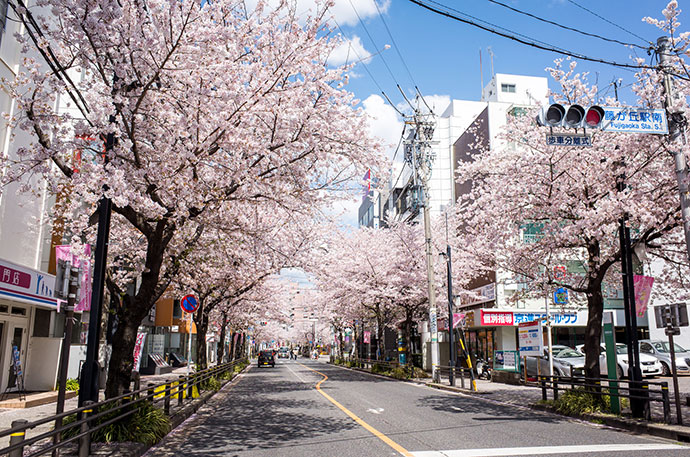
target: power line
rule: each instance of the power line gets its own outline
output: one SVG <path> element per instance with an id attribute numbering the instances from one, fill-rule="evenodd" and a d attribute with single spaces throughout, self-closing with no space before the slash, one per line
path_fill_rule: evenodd
<path id="1" fill-rule="evenodd" d="M 400 59 L 404 66 L 411 81 L 415 86 L 417 85 L 408 66 L 405 61 L 395 40 L 392 34 L 376 1 L 373 1 L 379 14 L 379 17 L 383 23 L 386 30 Z"/>
<path id="2" fill-rule="evenodd" d="M 366 33 L 369 38 L 376 49 L 379 49 L 375 41 L 370 33 L 368 29 L 362 20 L 352 0 L 349 1 L 359 21 Z M 381 54 L 381 59 L 393 80 L 394 80 L 397 85 L 398 83 L 395 76 L 388 64 L 384 56 Z"/>
<path id="3" fill-rule="evenodd" d="M 609 20 L 579 4 L 573 0 L 568 0 L 568 2 L 585 11 L 606 22 L 611 25 L 612 25 L 629 34 L 647 43 L 653 44 L 648 40 L 636 34 Z"/>
<path id="4" fill-rule="evenodd" d="M 578 29 L 563 25 L 554 21 L 548 20 L 536 15 L 513 7 L 497 0 L 487 0 L 490 2 L 508 9 L 515 12 L 532 18 L 542 22 L 587 36 L 597 38 L 602 40 L 627 46 L 640 48 L 646 50 L 650 50 L 649 46 L 645 47 L 636 44 L 624 42 L 614 39 L 609 38 L 596 34 L 583 31 Z"/>
<path id="5" fill-rule="evenodd" d="M 656 68 L 645 65 L 626 64 L 588 56 L 556 47 L 527 37 L 529 40 L 519 38 L 515 32 L 506 33 L 495 29 L 452 14 L 446 11 L 440 10 L 419 0 L 408 0 L 411 2 L 423 8 L 440 15 L 472 26 L 514 41 L 529 46 L 546 51 L 562 54 L 582 60 L 605 64 L 623 68 L 642 69 L 648 69 L 657 70 Z M 690 78 L 676 74 L 672 75 L 686 80 L 690 80 Z M 442 5 L 446 9 L 453 10 L 453 9 Z M 431 2 L 439 5 L 437 2 Z"/>

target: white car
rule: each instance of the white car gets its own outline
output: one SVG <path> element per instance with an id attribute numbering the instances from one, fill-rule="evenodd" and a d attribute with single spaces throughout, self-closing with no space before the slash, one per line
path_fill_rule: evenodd
<path id="1" fill-rule="evenodd" d="M 652 376 L 657 376 L 663 374 L 663 368 L 658 359 L 647 354 L 640 353 L 640 360 L 642 375 L 647 377 Z M 619 379 L 628 376 L 628 360 L 627 345 L 617 342 L 616 347 L 617 375 Z M 600 347 L 600 371 L 602 376 L 607 376 L 608 371 L 606 352 L 604 343 Z M 577 349 L 584 352 L 584 345 L 578 345 Z"/>

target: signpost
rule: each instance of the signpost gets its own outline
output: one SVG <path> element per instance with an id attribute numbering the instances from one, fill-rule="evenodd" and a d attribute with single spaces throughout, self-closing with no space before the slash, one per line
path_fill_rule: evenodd
<path id="1" fill-rule="evenodd" d="M 525 369 L 526 370 L 527 363 L 526 358 L 528 356 L 535 356 L 539 357 L 543 356 L 543 335 L 541 321 L 533 321 L 519 324 L 518 331 L 519 353 L 523 360 Z M 526 372 L 525 372 L 525 379 L 527 379 Z"/>
<path id="2" fill-rule="evenodd" d="M 189 332 L 188 344 L 187 369 L 188 376 L 191 370 L 191 357 L 192 335 L 193 317 L 193 313 L 199 308 L 199 304 L 195 296 L 190 293 L 182 298 L 181 303 L 181 309 L 190 315 Z"/>
<path id="3" fill-rule="evenodd" d="M 554 134 L 552 133 L 546 135 L 546 144 L 553 146 L 572 146 L 587 147 L 592 145 L 592 139 L 591 135 L 587 134 L 578 134 L 558 133 Z"/>
<path id="4" fill-rule="evenodd" d="M 681 406 L 676 367 L 674 340 L 673 336 L 680 334 L 680 327 L 687 327 L 689 324 L 686 303 L 675 303 L 673 304 L 663 305 L 655 307 L 655 318 L 657 328 L 665 328 L 665 332 L 669 339 L 670 355 L 671 360 L 675 402 L 676 406 L 677 421 L 678 425 L 683 425 L 682 420 Z"/>

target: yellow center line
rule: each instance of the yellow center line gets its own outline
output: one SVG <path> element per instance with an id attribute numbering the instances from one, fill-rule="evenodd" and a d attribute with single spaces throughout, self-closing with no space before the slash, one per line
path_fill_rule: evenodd
<path id="1" fill-rule="evenodd" d="M 388 437 L 361 419 L 321 389 L 321 384 L 328 379 L 328 376 L 320 372 L 300 363 L 300 365 L 324 377 L 318 382 L 315 387 L 317 391 L 361 426 L 399 453 L 404 456 L 409 457 L 413 457 L 411 453 Z"/>

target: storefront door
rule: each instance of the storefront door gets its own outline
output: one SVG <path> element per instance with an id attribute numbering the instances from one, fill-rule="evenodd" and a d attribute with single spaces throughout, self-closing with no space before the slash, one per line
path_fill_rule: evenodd
<path id="1" fill-rule="evenodd" d="M 5 369 L 7 370 L 7 380 L 6 388 L 12 389 L 16 387 L 17 381 L 14 367 L 15 353 L 15 347 L 18 354 L 18 359 L 21 366 L 21 370 L 24 371 L 25 367 L 26 342 L 27 334 L 26 328 L 24 325 L 16 324 L 9 324 L 10 329 L 8 345 L 9 347 L 4 351 L 6 358 L 4 362 Z"/>

